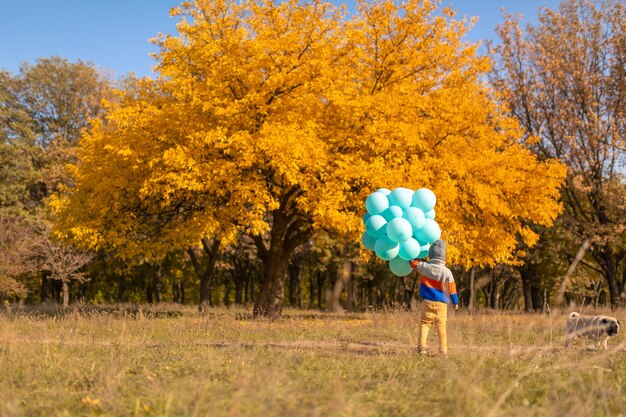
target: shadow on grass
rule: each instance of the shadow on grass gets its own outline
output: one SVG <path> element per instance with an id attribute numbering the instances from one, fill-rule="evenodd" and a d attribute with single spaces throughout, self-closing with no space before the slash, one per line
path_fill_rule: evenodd
<path id="1" fill-rule="evenodd" d="M 284 312 L 280 317 L 274 318 L 254 317 L 253 313 L 243 306 L 238 306 L 233 308 L 223 307 L 213 307 L 201 312 L 196 305 L 182 305 L 166 303 L 150 304 L 113 304 L 105 305 L 83 304 L 73 304 L 68 307 L 53 303 L 44 303 L 36 305 L 12 305 L 8 307 L 0 305 L 0 314 L 12 318 L 60 318 L 76 316 L 90 317 L 103 316 L 122 318 L 152 319 L 157 318 L 176 318 L 186 316 L 198 316 L 208 319 L 215 319 L 228 317 L 243 321 L 297 321 L 304 320 L 335 321 L 345 321 L 368 320 L 367 316 L 362 313 L 330 313 L 317 310 L 296 310 L 292 309 Z"/>
<path id="2" fill-rule="evenodd" d="M 0 313 L 12 318 L 22 318 L 26 317 L 35 318 L 61 318 L 75 316 L 93 317 L 94 316 L 106 316 L 118 318 L 175 318 L 184 316 L 183 311 L 179 310 L 165 308 L 157 305 L 153 306 L 124 304 L 125 305 L 102 305 L 76 304 L 66 307 L 56 304 L 45 303 L 38 305 L 29 305 L 15 306 L 0 308 Z"/>
<path id="3" fill-rule="evenodd" d="M 283 313 L 282 316 L 273 318 L 254 317 L 253 313 L 235 313 L 234 318 L 238 320 L 267 320 L 271 321 L 292 320 L 305 320 L 336 321 L 344 321 L 367 320 L 370 318 L 363 313 L 358 312 L 354 313 L 337 313 L 323 312 L 316 310 L 290 310 Z M 216 314 L 215 313 L 208 313 L 204 313 L 207 315 Z"/>
<path id="4" fill-rule="evenodd" d="M 336 354 L 343 353 L 360 355 L 365 356 L 396 355 L 416 354 L 415 348 L 411 346 L 398 344 L 396 345 L 361 342 L 324 342 L 320 341 L 274 342 L 232 342 L 224 341 L 220 342 L 210 341 L 198 341 L 191 344 L 186 344 L 186 346 L 203 347 L 212 349 L 227 350 L 235 350 L 240 349 L 248 351 L 256 350 L 260 351 L 283 350 L 297 352 L 310 352 L 324 354 Z M 162 348 L 161 344 L 147 345 L 148 348 Z"/>

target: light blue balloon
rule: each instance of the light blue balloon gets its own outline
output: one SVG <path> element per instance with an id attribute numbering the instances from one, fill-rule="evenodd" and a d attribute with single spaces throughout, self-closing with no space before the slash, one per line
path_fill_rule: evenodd
<path id="1" fill-rule="evenodd" d="M 422 210 L 416 207 L 410 207 L 404 211 L 403 217 L 408 220 L 412 227 L 414 231 L 418 230 L 424 225 L 425 221 L 425 216 Z"/>
<path id="2" fill-rule="evenodd" d="M 367 221 L 372 215 L 368 213 L 365 213 L 363 216 L 363 223 L 365 224 Z"/>
<path id="3" fill-rule="evenodd" d="M 424 225 L 419 230 L 415 231 L 415 237 L 420 243 L 425 244 L 427 243 L 430 244 L 441 238 L 441 230 L 439 226 L 435 220 L 430 219 L 426 219 Z"/>
<path id="4" fill-rule="evenodd" d="M 403 217 L 403 211 L 401 207 L 394 205 L 392 205 L 381 214 L 388 222 L 395 218 Z"/>
<path id="5" fill-rule="evenodd" d="M 365 225 L 366 227 L 366 232 L 375 238 L 379 238 L 386 233 L 387 221 L 380 215 L 372 215 L 367 221 Z"/>
<path id="6" fill-rule="evenodd" d="M 385 235 L 376 240 L 375 247 L 375 252 L 378 257 L 383 260 L 389 260 L 393 259 L 398 255 L 399 249 L 399 244 L 392 241 Z"/>
<path id="7" fill-rule="evenodd" d="M 390 205 L 396 205 L 401 207 L 405 209 L 411 206 L 412 202 L 414 191 L 406 188 L 400 187 L 392 190 L 388 197 Z"/>
<path id="8" fill-rule="evenodd" d="M 417 256 L 420 258 L 426 258 L 429 254 L 429 249 L 431 245 L 432 244 L 426 244 L 421 246 L 419 255 Z"/>
<path id="9" fill-rule="evenodd" d="M 384 194 L 386 196 L 388 196 L 391 192 L 392 191 L 386 188 L 381 188 L 375 191 Z"/>
<path id="10" fill-rule="evenodd" d="M 375 249 L 376 238 L 371 236 L 368 232 L 364 232 L 362 236 L 361 241 L 363 245 L 367 250 L 374 251 Z"/>
<path id="11" fill-rule="evenodd" d="M 417 258 L 420 253 L 421 249 L 419 242 L 415 239 L 411 237 L 400 244 L 400 248 L 399 250 L 398 257 L 404 260 L 409 261 L 413 259 Z"/>
<path id="12" fill-rule="evenodd" d="M 376 215 L 380 214 L 389 207 L 389 202 L 386 196 L 381 193 L 375 192 L 369 195 L 366 200 L 366 208 L 368 213 L 372 215 Z"/>
<path id="13" fill-rule="evenodd" d="M 406 219 L 402 218 L 394 218 L 388 223 L 386 231 L 388 237 L 393 241 L 397 243 L 401 243 L 408 239 L 412 236 L 413 232 L 411 225 Z"/>
<path id="14" fill-rule="evenodd" d="M 424 188 L 419 188 L 412 196 L 412 206 L 420 208 L 425 214 L 434 208 L 436 204 L 436 197 L 434 193 L 430 189 Z"/>
<path id="15" fill-rule="evenodd" d="M 398 257 L 389 261 L 389 266 L 393 274 L 401 277 L 409 275 L 413 270 L 410 265 L 409 262 Z"/>
<path id="16" fill-rule="evenodd" d="M 436 216 L 436 214 L 435 209 L 433 209 L 426 213 L 424 213 L 424 214 L 426 218 L 434 220 Z"/>

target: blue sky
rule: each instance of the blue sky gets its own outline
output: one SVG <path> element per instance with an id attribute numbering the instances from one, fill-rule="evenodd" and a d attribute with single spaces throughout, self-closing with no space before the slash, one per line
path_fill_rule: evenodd
<path id="1" fill-rule="evenodd" d="M 155 61 L 148 55 L 157 50 L 148 40 L 160 33 L 176 33 L 175 19 L 169 17 L 169 9 L 180 2 L 173 0 L 0 0 L 0 68 L 16 73 L 22 62 L 34 62 L 37 58 L 57 55 L 72 61 L 80 59 L 92 62 L 104 70 L 110 71 L 115 78 L 132 71 L 139 76 L 151 75 L 151 67 Z M 479 20 L 468 35 L 468 40 L 495 39 L 494 27 L 502 20 L 500 8 L 504 7 L 508 12 L 522 13 L 525 22 L 534 20 L 540 7 L 555 8 L 559 1 L 553 0 L 442 0 L 442 5 L 451 5 L 459 12 L 459 16 L 478 16 Z M 351 0 L 347 2 L 349 10 L 355 3 Z"/>

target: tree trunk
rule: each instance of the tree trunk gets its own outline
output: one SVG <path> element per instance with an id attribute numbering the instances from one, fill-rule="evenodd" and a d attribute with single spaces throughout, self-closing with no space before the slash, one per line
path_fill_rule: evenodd
<path id="1" fill-rule="evenodd" d="M 619 307 L 621 303 L 620 304 L 619 288 L 617 280 L 617 271 L 612 268 L 606 276 L 609 290 L 610 302 L 610 308 L 614 309 Z"/>
<path id="2" fill-rule="evenodd" d="M 620 293 L 620 299 L 624 301 L 625 299 L 626 301 L 626 268 L 625 266 L 622 270 L 622 277 Z"/>
<path id="3" fill-rule="evenodd" d="M 172 284 L 172 302 L 174 303 L 178 303 L 179 301 L 178 286 L 178 282 L 174 281 Z"/>
<path id="4" fill-rule="evenodd" d="M 52 296 L 53 300 L 57 303 L 62 303 L 62 282 L 58 280 L 50 280 L 52 291 Z"/>
<path id="5" fill-rule="evenodd" d="M 84 281 L 79 284 L 78 293 L 78 297 L 77 295 L 74 302 L 85 303 L 88 289 L 89 285 L 88 282 Z"/>
<path id="6" fill-rule="evenodd" d="M 531 284 L 531 297 L 532 307 L 534 311 L 538 311 L 543 309 L 544 303 L 544 302 L 542 295 L 542 290 L 541 286 L 534 283 L 535 284 Z M 548 301 L 546 300 L 545 300 L 546 303 Z"/>
<path id="7" fill-rule="evenodd" d="M 530 267 L 526 265 L 522 266 L 524 267 L 519 268 L 520 276 L 522 283 L 523 288 L 524 308 L 526 313 L 532 312 L 534 308 L 533 304 L 531 286 L 532 288 L 531 281 L 531 276 Z"/>
<path id="8" fill-rule="evenodd" d="M 341 305 L 340 301 L 341 295 L 343 291 L 349 284 L 352 274 L 352 262 L 349 260 L 345 260 L 342 265 L 342 267 L 339 272 L 339 276 L 337 277 L 333 286 L 332 290 L 329 289 L 330 295 L 327 305 L 329 311 L 342 313 L 346 310 Z"/>
<path id="9" fill-rule="evenodd" d="M 124 275 L 119 275 L 118 278 L 118 291 L 117 298 L 118 302 L 122 303 L 127 301 L 126 296 L 126 280 Z"/>
<path id="10" fill-rule="evenodd" d="M 154 291 L 154 298 L 156 303 L 160 303 L 161 302 L 162 294 L 162 269 L 161 265 L 158 265 L 153 279 Z"/>
<path id="11" fill-rule="evenodd" d="M 270 318 L 278 317 L 282 314 L 284 295 L 284 289 L 288 266 L 288 255 L 279 250 L 275 249 L 274 251 L 270 252 L 268 260 L 265 265 L 261 290 L 258 296 L 253 309 L 253 313 L 255 317 L 262 316 Z"/>
<path id="12" fill-rule="evenodd" d="M 475 267 L 471 267 L 473 268 L 470 268 L 469 281 L 469 293 L 468 310 L 472 312 L 475 308 Z"/>
<path id="13" fill-rule="evenodd" d="M 215 238 L 213 246 L 210 250 L 207 239 L 207 238 L 203 236 L 202 245 L 207 257 L 205 270 L 199 274 L 200 280 L 200 293 L 199 308 L 201 312 L 211 305 L 211 286 L 216 258 L 217 258 L 217 247 L 219 247 L 219 242 Z"/>
<path id="14" fill-rule="evenodd" d="M 234 257 L 233 265 L 234 267 L 232 271 L 232 278 L 234 282 L 235 290 L 235 299 L 234 301 L 236 305 L 241 305 L 243 302 L 243 294 L 245 283 L 246 275 L 242 272 L 243 268 L 240 266 L 240 262 Z"/>
<path id="15" fill-rule="evenodd" d="M 498 295 L 499 287 L 498 278 L 494 271 L 490 271 L 489 276 L 489 283 L 482 289 L 485 291 L 486 305 L 492 309 L 496 309 L 498 304 Z"/>
<path id="16" fill-rule="evenodd" d="M 385 305 L 385 294 L 383 289 L 383 285 L 381 282 L 376 288 L 376 295 L 375 300 L 376 298 L 375 305 L 376 309 L 383 309 Z"/>
<path id="17" fill-rule="evenodd" d="M 173 301 L 173 302 L 181 304 L 184 304 L 184 285 L 182 281 L 174 281 L 172 285 Z"/>
<path id="18" fill-rule="evenodd" d="M 317 305 L 318 309 L 322 310 L 322 293 L 324 280 L 324 276 L 322 272 L 321 271 L 317 271 Z"/>
<path id="19" fill-rule="evenodd" d="M 493 310 L 498 308 L 499 300 L 499 281 L 495 276 L 493 272 L 492 275 L 492 280 L 491 282 L 492 286 L 490 301 L 490 306 Z"/>
<path id="20" fill-rule="evenodd" d="M 390 289 L 387 293 L 389 294 L 389 306 L 391 307 L 395 307 L 396 305 L 396 294 L 398 287 L 398 285 L 399 277 L 395 277 L 392 282 L 392 285 Z"/>
<path id="21" fill-rule="evenodd" d="M 263 263 L 263 277 L 261 283 L 261 289 L 256 299 L 253 311 L 254 317 L 263 316 L 271 318 L 280 316 L 282 312 L 284 296 L 284 290 L 288 272 L 288 267 L 291 256 L 296 249 L 308 241 L 313 234 L 310 224 L 310 219 L 299 217 L 295 208 L 295 202 L 301 191 L 298 187 L 293 187 L 285 192 L 281 197 L 280 207 L 272 212 L 272 225 L 269 238 L 269 243 L 267 247 L 261 235 L 255 235 L 251 236 L 257 248 L 257 252 Z"/>
<path id="22" fill-rule="evenodd" d="M 315 295 L 315 291 L 314 274 L 310 271 L 309 278 L 309 308 L 313 308 L 313 306 Z"/>
<path id="23" fill-rule="evenodd" d="M 500 300 L 500 307 L 506 310 L 513 309 L 517 304 L 519 300 L 519 296 L 517 293 L 517 286 L 518 282 L 511 277 L 513 276 L 507 275 L 502 286 L 502 290 Z"/>
<path id="24" fill-rule="evenodd" d="M 300 305 L 300 282 L 301 266 L 298 261 L 294 261 L 288 264 L 289 280 L 289 301 L 291 307 L 296 307 Z"/>
<path id="25" fill-rule="evenodd" d="M 252 279 L 252 277 L 247 277 L 247 278 L 244 284 L 244 290 L 243 299 L 245 304 L 247 304 L 250 300 L 250 289 L 252 285 L 251 283 Z"/>
<path id="26" fill-rule="evenodd" d="M 230 280 L 226 279 L 224 284 L 225 286 L 223 301 L 223 302 L 225 306 L 229 306 L 230 304 L 230 294 L 232 287 L 231 283 L 232 284 Z"/>
<path id="27" fill-rule="evenodd" d="M 67 282 L 65 281 L 63 281 L 62 286 L 62 299 L 63 307 L 68 307 L 69 305 L 69 287 Z"/>
<path id="28" fill-rule="evenodd" d="M 211 305 L 211 287 L 215 265 L 217 259 L 220 243 L 219 239 L 214 239 L 211 246 L 207 237 L 206 236 L 201 239 L 202 246 L 206 256 L 206 265 L 204 271 L 202 268 L 193 248 L 189 248 L 187 251 L 190 257 L 196 273 L 200 280 L 200 300 L 199 309 L 201 312 L 206 310 L 207 307 Z"/>
<path id="29" fill-rule="evenodd" d="M 617 308 L 620 304 L 620 292 L 617 278 L 618 274 L 618 266 L 615 260 L 614 255 L 610 247 L 604 246 L 592 251 L 596 260 L 598 260 L 601 267 L 608 286 L 610 304 L 611 308 Z"/>
<path id="30" fill-rule="evenodd" d="M 353 274 L 354 266 L 352 262 L 350 264 L 351 270 L 349 279 L 347 283 L 347 300 L 346 309 L 349 311 L 354 311 L 354 283 Z"/>
<path id="31" fill-rule="evenodd" d="M 243 282 L 239 280 L 235 279 L 235 303 L 236 305 L 240 305 L 242 304 L 243 286 Z"/>
<path id="32" fill-rule="evenodd" d="M 415 294 L 416 289 L 419 285 L 419 278 L 418 274 L 413 270 L 410 275 L 403 277 L 402 280 L 405 291 L 405 308 L 410 311 L 412 311 L 414 306 Z"/>
<path id="33" fill-rule="evenodd" d="M 40 296 L 40 299 L 42 303 L 48 301 L 50 298 L 50 289 L 51 285 L 49 277 L 50 277 L 50 272 L 48 271 L 42 271 L 41 275 L 42 277 Z"/>

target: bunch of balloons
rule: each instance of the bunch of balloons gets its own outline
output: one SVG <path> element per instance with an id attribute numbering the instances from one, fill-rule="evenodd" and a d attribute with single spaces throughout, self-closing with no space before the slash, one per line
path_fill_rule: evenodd
<path id="1" fill-rule="evenodd" d="M 416 191 L 405 188 L 397 188 L 392 191 L 385 188 L 381 188 L 367 197 L 366 202 L 367 213 L 363 217 L 366 230 L 363 234 L 361 240 L 364 247 L 369 250 L 374 251 L 379 258 L 389 262 L 390 269 L 396 276 L 407 276 L 412 270 L 408 261 L 417 258 L 427 257 L 429 246 L 441 237 L 441 230 L 435 219 L 435 212 L 436 196 L 430 189 L 421 188 Z"/>

